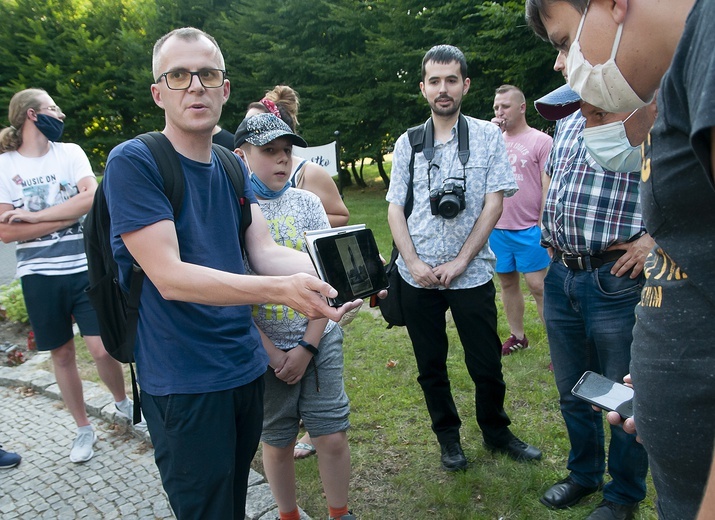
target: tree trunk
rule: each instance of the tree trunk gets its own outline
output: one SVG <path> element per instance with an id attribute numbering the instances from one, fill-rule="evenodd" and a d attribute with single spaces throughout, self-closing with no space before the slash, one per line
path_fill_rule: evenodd
<path id="1" fill-rule="evenodd" d="M 386 189 L 389 189 L 390 179 L 387 174 L 384 167 L 384 160 L 382 155 L 379 155 L 374 159 L 377 164 L 379 174 L 383 181 Z"/>

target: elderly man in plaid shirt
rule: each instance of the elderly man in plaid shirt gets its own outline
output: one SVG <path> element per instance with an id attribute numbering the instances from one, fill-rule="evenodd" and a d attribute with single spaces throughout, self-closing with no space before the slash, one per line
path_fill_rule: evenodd
<path id="1" fill-rule="evenodd" d="M 634 312 L 644 280 L 642 272 L 646 255 L 653 243 L 643 225 L 638 190 L 640 172 L 616 172 L 605 170 L 589 154 L 582 135 L 587 121 L 579 109 L 579 99 L 575 92 L 572 104 L 549 106 L 549 98 L 555 91 L 536 102 L 537 110 L 549 119 L 563 118 L 557 124 L 552 151 L 546 166 L 550 182 L 543 213 L 542 244 L 549 249 L 552 260 L 544 285 L 544 315 L 561 409 L 568 432 L 571 446 L 567 467 L 571 474 L 549 488 L 539 500 L 549 508 L 560 509 L 573 506 L 583 498 L 603 488 L 604 499 L 587 519 L 627 519 L 632 517 L 646 493 L 647 455 L 634 436 L 612 426 L 608 457 L 608 472 L 612 480 L 603 486 L 606 463 L 603 421 L 600 412 L 595 412 L 589 404 L 571 395 L 571 390 L 584 372 L 590 369 L 620 383 L 629 370 Z M 618 118 L 625 119 L 629 114 L 618 114 Z"/>

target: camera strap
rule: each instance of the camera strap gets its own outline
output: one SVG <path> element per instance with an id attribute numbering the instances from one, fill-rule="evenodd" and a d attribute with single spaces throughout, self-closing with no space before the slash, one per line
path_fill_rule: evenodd
<path id="1" fill-rule="evenodd" d="M 469 143 L 469 130 L 466 118 L 460 112 L 459 116 L 457 129 L 458 143 L 458 157 L 462 165 L 464 171 L 470 156 Z M 424 126 L 423 145 L 422 151 L 424 156 L 428 163 L 428 190 L 431 190 L 431 170 L 432 166 L 431 162 L 434 157 L 434 128 L 431 116 Z M 464 174 L 463 180 L 466 189 L 466 174 Z"/>
<path id="2" fill-rule="evenodd" d="M 460 112 L 458 123 L 458 127 L 457 131 L 458 137 L 458 158 L 464 168 L 470 157 L 469 142 L 469 131 L 467 122 L 465 117 Z M 432 118 L 430 118 L 425 124 L 423 151 L 424 157 L 430 163 L 434 157 L 434 130 Z"/>

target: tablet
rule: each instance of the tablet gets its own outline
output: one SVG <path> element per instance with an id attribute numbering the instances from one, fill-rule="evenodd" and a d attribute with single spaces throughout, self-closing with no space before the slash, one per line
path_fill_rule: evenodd
<path id="1" fill-rule="evenodd" d="M 338 297 L 327 300 L 331 306 L 338 307 L 352 300 L 365 298 L 388 288 L 389 284 L 373 233 L 363 225 L 355 225 L 316 231 L 305 232 L 307 248 L 320 277 L 338 291 Z"/>

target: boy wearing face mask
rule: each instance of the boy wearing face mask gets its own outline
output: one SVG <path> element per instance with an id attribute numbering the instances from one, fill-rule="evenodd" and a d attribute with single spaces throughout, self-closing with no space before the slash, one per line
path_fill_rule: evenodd
<path id="1" fill-rule="evenodd" d="M 280 520 L 297 520 L 301 518 L 296 499 L 294 449 L 301 419 L 317 451 L 319 469 L 331 520 L 355 520 L 347 505 L 350 474 L 350 454 L 346 431 L 349 426 L 349 401 L 344 389 L 343 377 L 342 330 L 338 324 L 326 318 L 310 320 L 287 306 L 271 303 L 253 306 L 253 316 L 269 358 L 269 368 L 265 374 L 264 420 L 262 433 L 264 470 L 278 507 Z M 291 187 L 292 145 L 307 146 L 304 140 L 292 132 L 288 125 L 272 113 L 262 113 L 247 118 L 240 124 L 234 137 L 235 150 L 246 162 L 251 172 L 251 184 L 274 240 L 281 245 L 305 252 L 304 231 L 330 228 L 330 222 L 319 198 L 311 192 Z"/>
<path id="2" fill-rule="evenodd" d="M 102 379 L 113 395 L 118 412 L 127 418 L 131 417 L 133 404 L 126 396 L 121 364 L 108 355 L 101 340 L 97 318 L 84 291 L 88 283 L 81 221 L 91 206 L 97 182 L 88 160 L 81 148 L 75 144 L 57 142 L 62 136 L 64 114 L 45 90 L 27 89 L 14 94 L 8 110 L 11 126 L 0 131 L 0 237 L 3 242 L 17 242 L 17 275 L 21 280 L 24 298 L 39 351 L 50 351 L 55 374 L 63 399 L 77 426 L 77 435 L 69 455 L 70 461 L 76 463 L 87 462 L 93 455 L 93 447 L 98 439 L 86 414 L 81 381 L 76 367 L 73 320 L 77 323 Z"/>
<path id="3" fill-rule="evenodd" d="M 612 171 L 602 168 L 589 152 L 589 146 L 600 152 L 598 126 L 592 126 L 592 135 L 587 140 L 586 118 L 580 113 L 580 97 L 565 86 L 538 100 L 535 105 L 540 114 L 547 119 L 558 121 L 551 154 L 546 166 L 546 172 L 550 179 L 543 215 L 542 243 L 549 249 L 552 259 L 544 284 L 544 316 L 561 408 L 571 445 L 567 467 L 569 475 L 549 488 L 539 500 L 548 507 L 558 509 L 574 506 L 583 498 L 603 488 L 603 500 L 589 516 L 589 520 L 632 519 L 646 493 L 647 456 L 634 436 L 612 426 L 608 457 L 608 472 L 612 479 L 603 486 L 606 463 L 603 423 L 600 412 L 595 412 L 590 405 L 572 396 L 570 391 L 584 372 L 590 369 L 618 382 L 629 372 L 631 333 L 635 320 L 634 312 L 643 282 L 643 261 L 653 241 L 644 232 L 638 193 L 639 171 Z M 583 110 L 595 124 L 626 119 L 630 114 L 607 114 L 584 105 Z M 622 167 L 632 159 L 626 152 L 610 162 Z M 622 127 L 616 124 L 614 128 L 620 133 Z"/>

